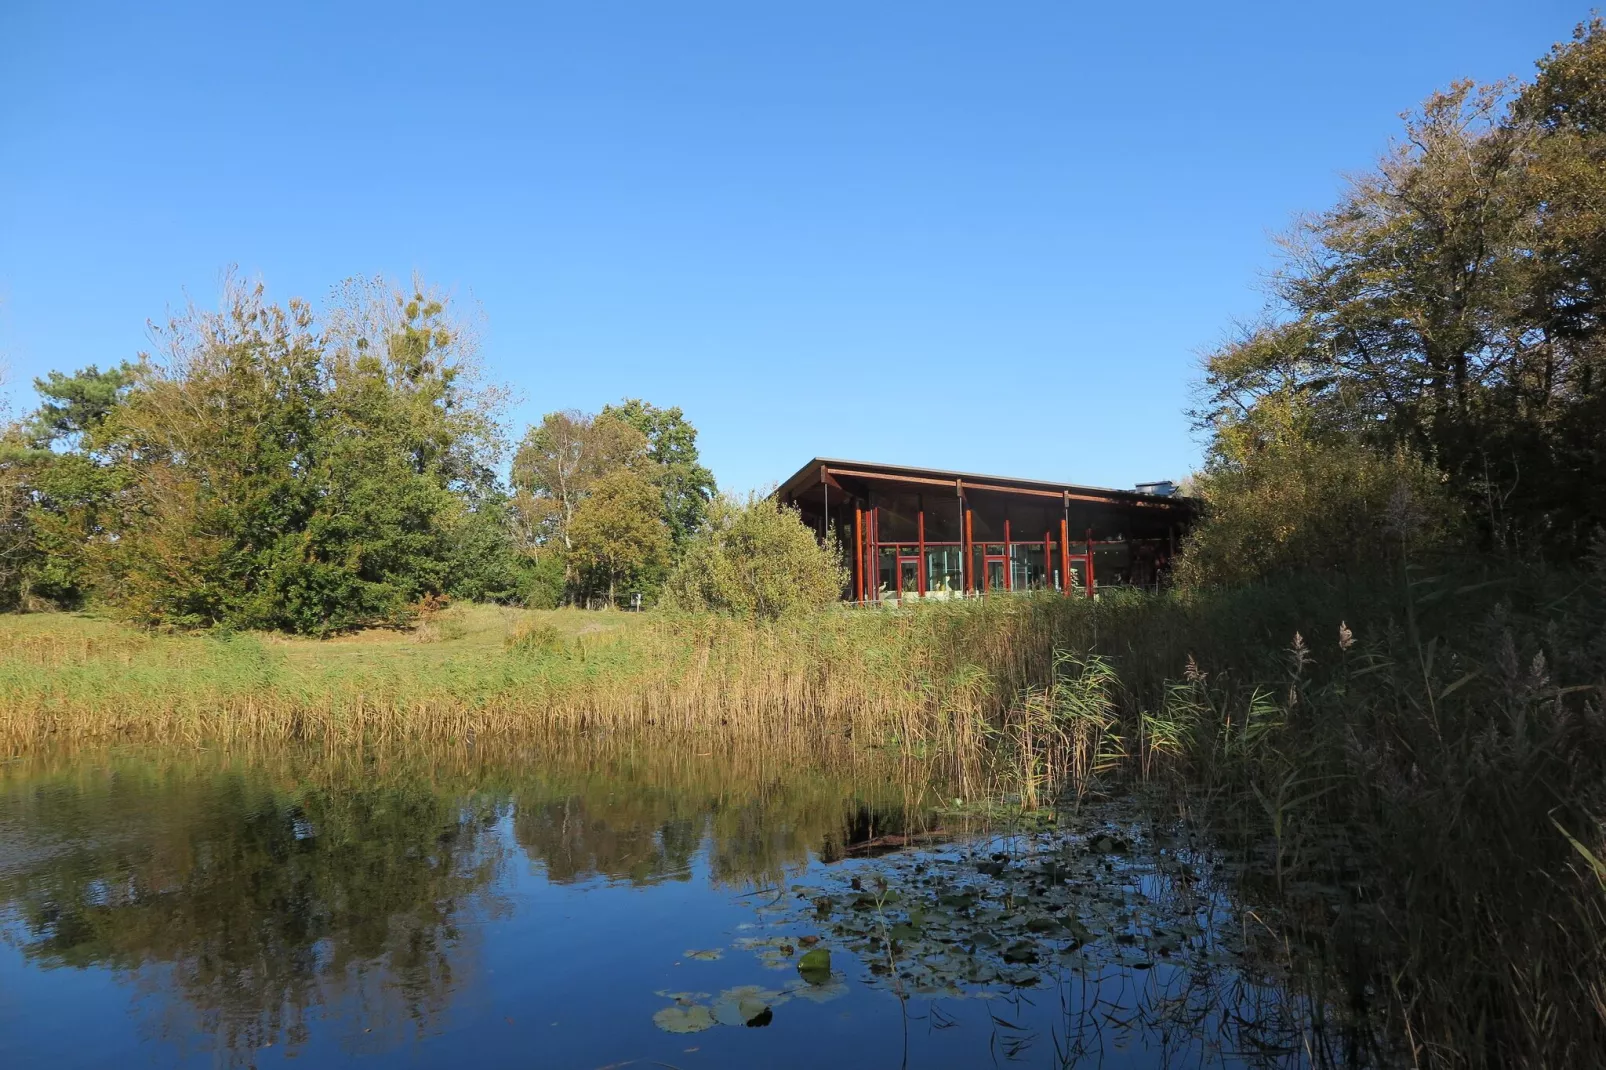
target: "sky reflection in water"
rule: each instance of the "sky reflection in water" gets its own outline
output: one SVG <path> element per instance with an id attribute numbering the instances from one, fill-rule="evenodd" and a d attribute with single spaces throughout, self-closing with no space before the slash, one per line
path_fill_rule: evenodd
<path id="1" fill-rule="evenodd" d="M 1210 934 L 1231 906 L 1199 881 L 1175 879 L 1176 844 L 1163 856 L 1108 814 L 1080 818 L 1066 835 L 989 840 L 931 809 L 953 793 L 925 768 L 867 765 L 815 769 L 765 757 L 615 750 L 607 755 L 516 754 L 397 763 L 282 754 L 266 757 L 99 755 L 0 765 L 0 1066 L 349 1065 L 564 1067 L 866 1067 L 1300 1065 L 1289 1001 L 1243 978 L 1244 949 Z M 831 949 L 831 972 L 805 981 L 796 964 L 812 947 Z M 867 859 L 933 829 L 956 841 Z"/>

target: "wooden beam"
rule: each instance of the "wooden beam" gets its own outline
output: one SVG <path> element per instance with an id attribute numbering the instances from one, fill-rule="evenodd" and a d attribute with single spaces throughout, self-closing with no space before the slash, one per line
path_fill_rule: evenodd
<path id="1" fill-rule="evenodd" d="M 1091 495 L 1075 493 L 1065 490 L 1046 490 L 970 482 L 961 484 L 960 490 L 977 490 L 1008 494 L 1014 494 L 1118 505 L 1169 510 L 1175 508 L 1171 503 L 1136 500 L 1108 495 Z M 861 479 L 939 486 L 949 486 L 949 480 L 924 477 L 903 476 L 852 469 L 827 468 L 826 473 Z"/>
<path id="2" fill-rule="evenodd" d="M 860 603 L 864 602 L 865 558 L 864 553 L 863 524 L 863 507 L 856 505 L 854 530 L 855 536 L 856 557 L 854 570 L 855 576 L 855 600 Z"/>

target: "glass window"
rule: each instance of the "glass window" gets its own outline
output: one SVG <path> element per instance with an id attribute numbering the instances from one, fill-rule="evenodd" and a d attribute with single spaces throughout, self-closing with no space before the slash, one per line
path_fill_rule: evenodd
<path id="1" fill-rule="evenodd" d="M 919 581 L 919 558 L 899 558 L 899 592 L 902 597 L 916 597 L 920 594 Z"/>
<path id="2" fill-rule="evenodd" d="M 955 597 L 963 591 L 961 565 L 962 555 L 959 547 L 927 548 L 926 555 L 926 580 L 928 596 L 943 597 Z"/>
<path id="3" fill-rule="evenodd" d="M 883 599 L 897 596 L 897 578 L 896 573 L 897 555 L 894 547 L 883 547 L 879 550 L 878 589 L 872 596 Z"/>
<path id="4" fill-rule="evenodd" d="M 1018 591 L 1040 589 L 1045 586 L 1046 580 L 1044 547 L 1040 544 L 1012 544 L 1010 557 L 1012 589 Z"/>

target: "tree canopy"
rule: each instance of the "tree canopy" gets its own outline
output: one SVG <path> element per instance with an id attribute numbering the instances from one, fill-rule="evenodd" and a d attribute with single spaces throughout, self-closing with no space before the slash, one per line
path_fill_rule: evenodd
<path id="1" fill-rule="evenodd" d="M 1480 87 L 1464 81 L 1434 95 L 1406 121 L 1402 138 L 1371 171 L 1353 178 L 1335 206 L 1301 219 L 1282 240 L 1283 264 L 1272 278 L 1268 316 L 1207 356 L 1201 422 L 1213 431 L 1211 465 L 1236 466 L 1278 435 L 1274 414 L 1295 405 L 1310 436 L 1326 442 L 1345 435 L 1388 454 L 1404 449 L 1440 470 L 1487 546 L 1571 555 L 1582 552 L 1606 515 L 1606 353 L 1601 326 L 1606 279 L 1606 27 L 1597 18 L 1541 60 L 1533 82 Z"/>
<path id="2" fill-rule="evenodd" d="M 434 594 L 498 595 L 512 586 L 488 579 L 515 567 L 495 470 L 500 446 L 496 395 L 477 386 L 473 345 L 442 299 L 417 286 L 406 291 L 356 281 L 343 286 L 321 320 L 304 301 L 269 304 L 262 286 L 228 285 L 219 312 L 190 309 L 158 332 L 165 351 L 107 371 L 56 372 L 35 384 L 43 404 L 14 431 L 6 465 L 13 484 L 20 481 L 28 559 L 15 590 L 62 602 L 93 590 L 97 599 L 127 619 L 154 625 L 264 628 L 316 633 L 405 618 L 413 602 Z"/>
<path id="3" fill-rule="evenodd" d="M 556 574 L 561 564 L 563 595 L 585 605 L 598 598 L 613 602 L 622 591 L 654 595 L 673 561 L 683 555 L 693 536 L 706 525 L 714 476 L 701 464 L 696 444 L 697 432 L 678 407 L 663 409 L 639 399 L 626 399 L 595 414 L 571 410 L 550 413 L 526 433 L 515 454 L 512 469 L 515 504 L 524 543 L 546 575 Z"/>
<path id="4" fill-rule="evenodd" d="M 0 610 L 93 602 L 126 619 L 153 626 L 269 629 L 319 634 L 410 619 L 417 605 L 452 597 L 552 605 L 654 593 L 691 538 L 704 526 L 714 480 L 697 455 L 697 432 L 681 411 L 630 398 L 595 415 L 568 409 L 550 413 L 523 434 L 503 480 L 502 393 L 480 381 L 473 324 L 420 281 L 403 290 L 374 279 L 342 282 L 321 311 L 302 299 L 272 304 L 262 286 L 228 281 L 217 312 L 190 308 L 157 330 L 158 351 L 113 366 L 51 372 L 33 383 L 40 402 L 32 412 L 0 425 Z"/>

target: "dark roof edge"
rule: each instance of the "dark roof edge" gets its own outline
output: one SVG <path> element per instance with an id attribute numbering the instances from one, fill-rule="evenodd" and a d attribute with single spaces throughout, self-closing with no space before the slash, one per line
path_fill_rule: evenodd
<path id="1" fill-rule="evenodd" d="M 821 466 L 860 469 L 890 476 L 905 475 L 924 478 L 935 478 L 997 484 L 1015 484 L 1023 487 L 1095 495 L 1106 495 L 1130 500 L 1160 503 L 1193 504 L 1193 499 L 1180 495 L 1156 495 L 1129 489 L 1110 488 L 1041 480 L 911 466 L 822 457 L 815 457 L 777 487 L 775 494 L 779 495 L 816 474 Z"/>

